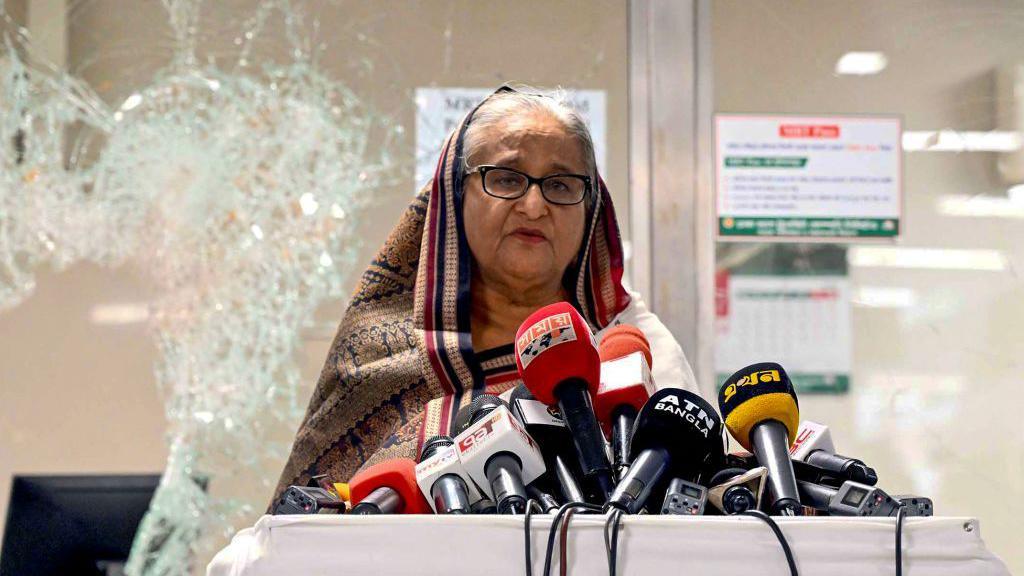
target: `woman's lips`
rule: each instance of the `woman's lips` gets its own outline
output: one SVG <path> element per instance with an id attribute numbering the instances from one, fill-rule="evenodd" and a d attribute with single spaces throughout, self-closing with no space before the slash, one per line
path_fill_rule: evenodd
<path id="1" fill-rule="evenodd" d="M 526 228 L 517 228 L 512 232 L 512 236 L 524 242 L 532 244 L 542 243 L 547 241 L 547 237 L 540 231 L 536 229 Z"/>

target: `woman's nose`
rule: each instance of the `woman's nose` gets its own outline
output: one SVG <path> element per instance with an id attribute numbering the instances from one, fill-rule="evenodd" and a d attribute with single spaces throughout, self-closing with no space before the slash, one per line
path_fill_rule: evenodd
<path id="1" fill-rule="evenodd" d="M 537 219 L 544 215 L 548 209 L 547 203 L 543 196 L 539 183 L 531 183 L 526 192 L 517 202 L 517 206 L 524 215 L 531 219 Z"/>

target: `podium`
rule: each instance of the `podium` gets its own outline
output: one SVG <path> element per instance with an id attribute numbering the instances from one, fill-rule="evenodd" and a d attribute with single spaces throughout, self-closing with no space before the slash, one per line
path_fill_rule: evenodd
<path id="1" fill-rule="evenodd" d="M 367 516 L 319 515 L 311 516 L 264 516 L 251 528 L 241 530 L 207 567 L 207 576 L 322 575 L 372 574 L 377 575 L 464 575 L 477 574 L 519 576 L 524 574 L 524 520 L 522 516 L 445 516 L 419 515 Z M 714 516 L 629 516 L 622 519 L 618 547 L 618 574 L 632 576 L 661 574 L 786 575 L 790 573 L 780 544 L 768 526 L 757 518 Z M 776 519 L 790 545 L 801 575 L 857 576 L 895 574 L 895 518 L 798 517 Z M 1006 566 L 984 546 L 977 519 L 946 517 L 906 518 L 903 527 L 903 564 L 905 576 L 1009 576 Z M 568 575 L 607 575 L 603 516 L 578 514 L 571 518 L 567 543 Z M 554 516 L 536 515 L 531 518 L 533 574 L 542 575 L 547 535 Z M 557 557 L 551 571 L 558 573 Z"/>

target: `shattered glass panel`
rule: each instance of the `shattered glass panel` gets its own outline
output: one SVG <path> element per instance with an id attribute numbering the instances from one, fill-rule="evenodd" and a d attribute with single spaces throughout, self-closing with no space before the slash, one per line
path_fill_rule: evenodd
<path id="1" fill-rule="evenodd" d="M 0 1 L 0 258 L 0 312 L 15 308 L 34 295 L 40 270 L 63 272 L 85 263 L 141 272 L 154 295 L 145 318 L 159 357 L 153 369 L 165 408 L 168 458 L 161 483 L 136 538 L 127 570 L 132 574 L 201 574 L 209 556 L 238 529 L 252 524 L 264 511 L 287 454 L 323 356 L 313 359 L 314 367 L 299 365 L 308 342 L 329 342 L 355 278 L 422 182 L 414 182 L 415 89 L 425 87 L 494 88 L 506 81 L 604 92 L 607 96 L 607 175 L 624 233 L 628 235 L 626 180 L 626 4 L 621 2 L 487 3 L 456 1 L 363 2 L 264 0 L 73 1 L 66 4 L 66 64 L 49 60 L 29 32 L 34 1 Z"/>

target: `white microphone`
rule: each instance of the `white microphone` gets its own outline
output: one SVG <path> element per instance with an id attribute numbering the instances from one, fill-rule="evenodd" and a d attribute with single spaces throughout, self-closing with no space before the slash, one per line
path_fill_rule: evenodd
<path id="1" fill-rule="evenodd" d="M 836 454 L 835 448 L 828 426 L 810 421 L 803 421 L 799 427 L 796 439 L 790 449 L 791 460 L 804 462 L 822 469 L 844 481 L 848 480 L 874 486 L 878 479 L 876 471 L 866 465 L 861 460 Z"/>
<path id="2" fill-rule="evenodd" d="M 441 514 L 470 514 L 471 505 L 482 499 L 479 489 L 464 469 L 453 441 L 450 437 L 441 435 L 430 438 L 424 443 L 420 461 L 415 468 L 417 484 L 435 512 Z"/>
<path id="3" fill-rule="evenodd" d="M 829 426 L 811 421 L 805 420 L 800 425 L 794 442 L 789 450 L 790 456 L 793 460 L 806 461 L 807 456 L 812 452 L 818 450 L 823 450 L 829 453 L 835 453 L 835 448 L 830 431 Z"/>
<path id="4" fill-rule="evenodd" d="M 499 513 L 508 514 L 524 513 L 528 496 L 525 486 L 545 472 L 544 459 L 537 444 L 510 412 L 506 403 L 495 396 L 483 395 L 474 400 L 469 426 L 454 439 L 459 458 L 469 476 L 496 505 Z"/>

